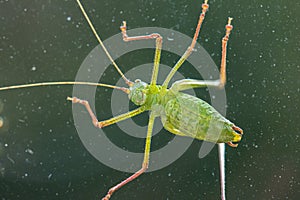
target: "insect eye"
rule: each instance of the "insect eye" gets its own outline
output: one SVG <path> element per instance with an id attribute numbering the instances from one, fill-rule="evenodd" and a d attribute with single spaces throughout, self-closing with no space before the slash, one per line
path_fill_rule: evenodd
<path id="1" fill-rule="evenodd" d="M 138 105 L 141 105 L 145 103 L 146 99 L 146 94 L 145 94 L 141 91 L 137 91 L 134 96 L 133 102 Z"/>

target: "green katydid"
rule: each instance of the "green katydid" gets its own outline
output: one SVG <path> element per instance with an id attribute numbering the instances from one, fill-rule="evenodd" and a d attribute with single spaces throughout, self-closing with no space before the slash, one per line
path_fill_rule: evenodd
<path id="1" fill-rule="evenodd" d="M 76 84 L 106 87 L 120 90 L 127 94 L 130 100 L 139 107 L 132 111 L 103 121 L 98 121 L 88 102 L 75 97 L 66 98 L 73 103 L 78 103 L 84 105 L 92 119 L 92 122 L 95 127 L 102 128 L 137 115 L 146 111 L 150 112 L 148 127 L 145 145 L 144 158 L 141 169 L 123 181 L 111 188 L 102 200 L 109 200 L 114 192 L 131 181 L 135 179 L 147 170 L 149 162 L 150 151 L 152 131 L 154 124 L 154 118 L 161 116 L 164 128 L 173 134 L 192 137 L 201 140 L 218 143 L 220 149 L 219 154 L 221 174 L 221 198 L 225 200 L 225 183 L 224 179 L 225 175 L 224 158 L 224 142 L 233 147 L 237 147 L 237 143 L 241 140 L 243 130 L 235 125 L 220 114 L 210 105 L 204 101 L 196 97 L 180 92 L 192 88 L 198 88 L 210 86 L 223 88 L 226 82 L 226 63 L 227 43 L 233 26 L 231 24 L 232 18 L 228 18 L 225 35 L 222 40 L 222 56 L 220 68 L 220 78 L 214 81 L 187 79 L 174 82 L 169 88 L 169 83 L 171 79 L 184 62 L 191 54 L 196 43 L 202 23 L 209 6 L 207 0 L 202 5 L 202 10 L 192 42 L 185 52 L 172 69 L 161 86 L 156 84 L 159 68 L 162 45 L 162 37 L 157 33 L 153 33 L 149 35 L 136 36 L 132 37 L 127 35 L 126 30 L 126 24 L 125 20 L 120 28 L 123 36 L 123 40 L 127 42 L 138 40 L 144 40 L 153 39 L 156 43 L 156 47 L 152 75 L 150 85 L 138 79 L 133 82 L 127 79 L 110 55 L 96 31 L 93 25 L 79 0 L 76 0 L 81 10 L 96 38 L 115 68 L 128 86 L 128 88 L 115 86 L 101 83 L 79 82 L 70 81 L 37 83 L 20 85 L 13 86 L 1 87 L 0 90 L 4 90 L 31 87 L 51 85 L 72 85 Z M 223 124 L 221 133 L 207 137 L 206 133 L 210 125 L 210 120 L 215 120 Z M 162 106 L 162 112 L 152 109 L 158 105 Z"/>

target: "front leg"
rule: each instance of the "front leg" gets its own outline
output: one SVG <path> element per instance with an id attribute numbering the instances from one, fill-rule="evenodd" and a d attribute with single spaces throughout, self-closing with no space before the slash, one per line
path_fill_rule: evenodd
<path id="1" fill-rule="evenodd" d="M 139 114 L 145 111 L 146 109 L 142 106 L 136 109 L 126 113 L 120 115 L 109 119 L 107 120 L 101 121 L 99 122 L 96 117 L 89 104 L 88 101 L 79 99 L 80 98 L 74 97 L 67 97 L 67 101 L 68 100 L 72 101 L 72 103 L 77 103 L 81 104 L 85 106 L 88 112 L 92 119 L 92 122 L 95 127 L 100 128 L 113 124 L 126 119 L 130 118 Z"/>
<path id="2" fill-rule="evenodd" d="M 151 85 L 156 85 L 157 78 L 159 69 L 159 65 L 160 61 L 161 53 L 163 39 L 161 35 L 157 33 L 153 33 L 149 35 L 134 36 L 130 36 L 130 38 L 127 34 L 127 28 L 126 23 L 127 22 L 123 21 L 123 26 L 120 27 L 122 33 L 123 39 L 126 42 L 140 40 L 156 39 L 156 47 L 154 59 L 154 64 L 153 68 L 151 81 Z"/>

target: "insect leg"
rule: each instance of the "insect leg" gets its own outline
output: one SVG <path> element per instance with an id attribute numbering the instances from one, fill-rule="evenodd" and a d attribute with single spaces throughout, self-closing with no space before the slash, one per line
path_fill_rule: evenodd
<path id="1" fill-rule="evenodd" d="M 154 60 L 154 64 L 152 74 L 151 83 L 152 85 L 156 85 L 156 82 L 159 68 L 160 58 L 161 57 L 162 41 L 163 39 L 161 35 L 157 33 L 153 33 L 149 35 L 135 36 L 129 37 L 127 34 L 126 30 L 127 30 L 125 21 L 123 21 L 123 26 L 120 27 L 123 36 L 123 40 L 127 42 L 129 41 L 142 40 L 152 39 L 156 39 L 156 47 Z"/>
<path id="2" fill-rule="evenodd" d="M 109 190 L 107 194 L 102 200 L 109 200 L 111 196 L 115 191 L 119 189 L 123 186 L 135 179 L 147 170 L 149 163 L 150 150 L 151 140 L 152 135 L 153 127 L 155 116 L 152 112 L 149 119 L 147 135 L 146 139 L 144 155 L 144 159 L 142 164 L 142 168 L 135 173 L 131 176 L 126 179 L 110 189 Z"/>
<path id="3" fill-rule="evenodd" d="M 88 101 L 79 99 L 80 98 L 74 97 L 69 97 L 66 99 L 72 101 L 72 103 L 77 103 L 81 104 L 85 106 L 88 112 L 92 119 L 93 125 L 96 127 L 101 128 L 118 122 L 132 117 L 141 113 L 145 111 L 145 109 L 144 107 L 140 107 L 136 109 L 126 113 L 120 115 L 109 119 L 107 120 L 101 121 L 99 122 L 96 117 L 89 104 Z"/>
<path id="4" fill-rule="evenodd" d="M 226 82 L 226 65 L 227 45 L 227 41 L 228 43 L 230 33 L 233 28 L 231 24 L 232 18 L 228 17 L 228 23 L 225 27 L 226 29 L 226 33 L 222 40 L 222 54 L 220 72 L 220 78 L 217 80 L 201 80 L 189 79 L 185 79 L 178 81 L 174 82 L 170 89 L 174 91 L 180 91 L 193 88 L 197 88 L 201 87 L 212 86 L 216 87 L 223 88 Z"/>
<path id="5" fill-rule="evenodd" d="M 229 36 L 233 27 L 231 24 L 231 22 L 233 18 L 230 17 L 229 16 L 227 25 L 225 26 L 226 30 L 226 33 L 222 40 L 222 56 L 221 60 L 220 75 L 220 87 L 224 87 L 224 86 L 226 82 L 226 63 L 227 47 L 227 43 L 229 39 Z"/>
<path id="6" fill-rule="evenodd" d="M 185 90 L 194 88 L 198 88 L 210 86 L 218 87 L 220 85 L 219 80 L 212 81 L 210 80 L 206 81 L 202 80 L 190 79 L 182 79 L 184 80 L 180 80 L 173 83 L 170 89 L 171 90 L 175 92 Z"/>
<path id="7" fill-rule="evenodd" d="M 208 0 L 205 0 L 203 4 L 202 5 L 202 11 L 199 17 L 199 18 L 196 30 L 191 44 L 187 49 L 183 55 L 178 61 L 172 69 L 165 80 L 162 86 L 167 87 L 171 79 L 179 68 L 181 67 L 184 62 L 191 54 L 195 46 L 197 39 L 199 35 L 200 30 L 205 17 L 205 13 L 206 13 L 209 7 L 208 3 Z"/>

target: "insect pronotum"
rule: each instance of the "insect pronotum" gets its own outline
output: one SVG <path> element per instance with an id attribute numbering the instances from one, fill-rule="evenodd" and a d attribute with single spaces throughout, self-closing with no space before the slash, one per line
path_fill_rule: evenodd
<path id="1" fill-rule="evenodd" d="M 139 36 L 128 36 L 126 32 L 126 24 L 125 20 L 120 28 L 125 42 L 140 40 L 155 40 L 156 45 L 153 70 L 150 85 L 138 79 L 133 82 L 126 78 L 107 50 L 103 43 L 79 0 L 76 1 L 96 38 L 115 68 L 128 86 L 128 88 L 115 86 L 101 83 L 81 82 L 68 81 L 56 82 L 47 82 L 1 87 L 0 90 L 4 90 L 51 85 L 72 85 L 76 84 L 98 86 L 121 90 L 128 95 L 130 100 L 139 107 L 131 111 L 103 121 L 98 121 L 88 102 L 75 97 L 66 98 L 74 104 L 78 103 L 83 105 L 87 110 L 95 127 L 102 128 L 137 115 L 148 110 L 150 115 L 145 145 L 144 158 L 141 169 L 123 181 L 108 190 L 107 194 L 101 200 L 106 200 L 110 199 L 113 193 L 131 181 L 135 179 L 147 170 L 149 162 L 150 151 L 152 131 L 154 123 L 154 119 L 159 116 L 162 118 L 164 128 L 170 132 L 177 135 L 193 137 L 199 140 L 205 140 L 211 142 L 215 142 L 219 144 L 219 158 L 221 174 L 221 199 L 225 200 L 225 167 L 224 142 L 232 147 L 236 147 L 241 139 L 243 131 L 216 111 L 213 107 L 204 101 L 196 97 L 180 92 L 192 88 L 198 88 L 210 86 L 219 88 L 223 88 L 226 82 L 226 51 L 230 33 L 233 28 L 231 24 L 232 18 L 228 17 L 228 22 L 225 27 L 226 31 L 225 35 L 222 40 L 222 55 L 220 67 L 220 78 L 214 81 L 208 80 L 183 79 L 175 82 L 169 87 L 169 82 L 173 76 L 191 54 L 196 43 L 204 18 L 209 6 L 207 0 L 204 1 L 194 36 L 191 44 L 169 73 L 161 86 L 156 84 L 159 68 L 163 38 L 157 33 Z M 206 132 L 210 125 L 210 120 L 215 120 L 224 124 L 220 134 L 207 137 Z M 160 105 L 163 110 L 164 116 L 162 113 L 152 109 L 154 105 Z M 193 108 L 192 113 L 190 108 Z"/>

